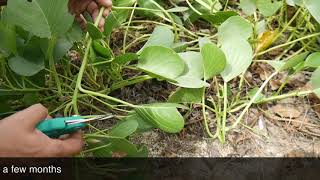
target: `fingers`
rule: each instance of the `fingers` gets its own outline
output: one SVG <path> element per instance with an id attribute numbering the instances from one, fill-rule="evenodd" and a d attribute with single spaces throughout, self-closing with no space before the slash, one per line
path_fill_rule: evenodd
<path id="1" fill-rule="evenodd" d="M 88 11 L 91 15 L 97 8 L 98 10 L 98 5 L 93 1 L 88 5 L 87 9 L 87 13 Z"/>
<path id="2" fill-rule="evenodd" d="M 105 6 L 103 7 L 110 8 L 112 5 L 112 0 L 97 0 L 97 1 L 100 6 Z"/>
<path id="3" fill-rule="evenodd" d="M 29 129 L 34 129 L 39 122 L 47 118 L 48 116 L 48 111 L 45 107 L 40 104 L 36 104 L 36 105 L 31 106 L 28 108 L 15 114 L 11 116 L 14 120 L 18 121 L 19 124 L 21 124 L 20 128 L 21 127 L 25 127 Z"/>
<path id="4" fill-rule="evenodd" d="M 52 156 L 63 157 L 69 157 L 74 155 L 80 153 L 83 147 L 84 143 L 83 139 L 82 138 L 82 133 L 83 132 L 79 131 L 78 132 L 71 135 L 66 139 L 63 140 L 57 139 L 52 140 L 48 148 L 49 148 L 52 153 Z"/>

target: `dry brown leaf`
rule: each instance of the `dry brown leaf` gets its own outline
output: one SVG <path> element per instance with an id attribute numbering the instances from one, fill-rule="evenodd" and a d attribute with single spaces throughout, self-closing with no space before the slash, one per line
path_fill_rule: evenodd
<path id="1" fill-rule="evenodd" d="M 278 32 L 276 31 L 267 31 L 259 35 L 258 39 L 258 43 L 256 49 L 256 53 L 258 53 L 268 48 L 273 43 L 275 39 L 278 34 Z"/>
<path id="2" fill-rule="evenodd" d="M 278 104 L 274 106 L 273 105 L 272 109 L 274 113 L 283 118 L 297 118 L 301 116 L 302 114 L 301 110 L 298 109 L 298 108 L 286 105 L 280 104 Z"/>

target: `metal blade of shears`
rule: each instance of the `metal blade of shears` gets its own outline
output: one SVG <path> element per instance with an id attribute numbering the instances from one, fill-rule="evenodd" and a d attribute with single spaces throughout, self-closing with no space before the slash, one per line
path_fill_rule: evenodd
<path id="1" fill-rule="evenodd" d="M 81 119 L 69 121 L 65 122 L 68 124 L 72 124 L 83 123 L 88 123 L 92 121 L 100 121 L 110 119 L 114 117 L 114 115 L 100 115 L 102 116 L 98 116 L 91 118 L 85 119 Z"/>

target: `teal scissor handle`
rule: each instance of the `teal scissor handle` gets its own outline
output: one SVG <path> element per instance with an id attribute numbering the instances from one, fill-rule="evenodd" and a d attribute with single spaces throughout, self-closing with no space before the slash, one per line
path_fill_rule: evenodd
<path id="1" fill-rule="evenodd" d="M 37 125 L 37 129 L 39 130 L 51 138 L 58 138 L 62 135 L 69 134 L 76 132 L 77 130 L 82 129 L 88 124 L 84 123 L 79 123 L 69 124 L 66 122 L 73 120 L 79 120 L 84 119 L 80 116 L 75 116 L 71 117 L 66 117 L 50 119 L 45 120 L 41 122 Z"/>

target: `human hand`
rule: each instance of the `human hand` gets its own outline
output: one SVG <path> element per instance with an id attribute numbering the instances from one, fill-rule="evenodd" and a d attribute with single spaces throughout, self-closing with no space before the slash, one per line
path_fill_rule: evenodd
<path id="1" fill-rule="evenodd" d="M 85 28 L 86 24 L 86 21 L 82 14 L 82 13 L 86 11 L 91 14 L 92 17 L 94 21 L 95 21 L 99 13 L 99 10 L 101 6 L 105 7 L 105 9 L 103 13 L 103 19 L 102 17 L 98 25 L 99 29 L 103 32 L 104 31 L 105 17 L 109 15 L 112 5 L 112 0 L 69 0 L 69 9 L 72 14 L 76 15 L 76 20 L 81 24 L 79 25 L 83 28 Z"/>
<path id="2" fill-rule="evenodd" d="M 40 104 L 37 104 L 15 114 L 0 121 L 0 157 L 66 157 L 71 156 L 80 152 L 83 146 L 83 141 L 82 136 L 80 131 L 67 137 L 63 139 L 51 139 L 36 128 L 37 124 L 43 120 L 49 118 L 47 109 Z"/>

